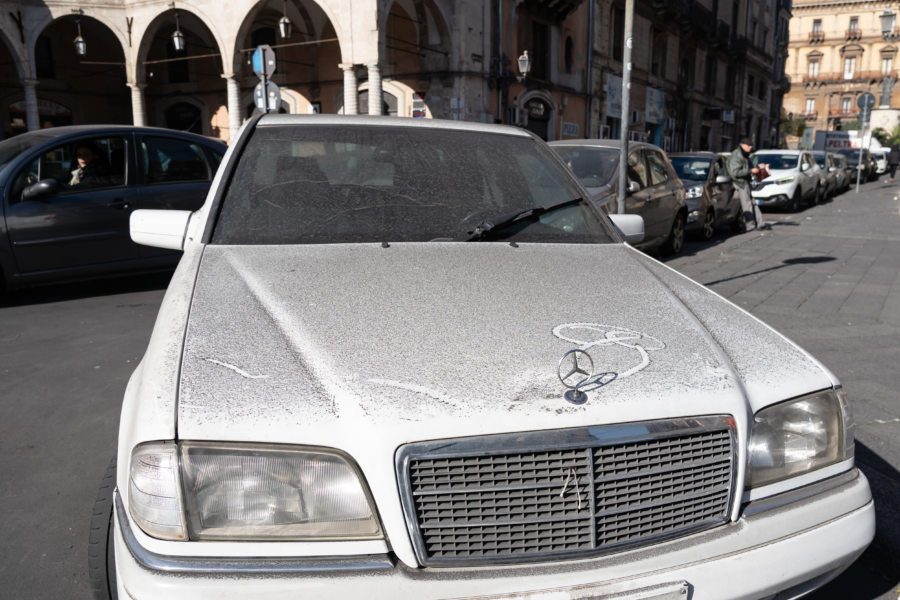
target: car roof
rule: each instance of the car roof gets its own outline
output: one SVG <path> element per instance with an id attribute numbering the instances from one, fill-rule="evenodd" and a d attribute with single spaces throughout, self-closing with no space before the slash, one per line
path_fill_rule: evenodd
<path id="1" fill-rule="evenodd" d="M 551 146 L 572 146 L 591 147 L 614 148 L 618 149 L 621 148 L 621 141 L 610 139 L 594 139 L 579 139 L 557 140 L 547 142 Z M 662 148 L 653 144 L 645 142 L 629 141 L 628 144 L 629 148 L 639 147 L 650 148 L 663 152 Z"/>
<path id="2" fill-rule="evenodd" d="M 721 156 L 720 154 L 708 151 L 697 151 L 695 152 L 680 152 L 668 153 L 669 157 L 685 157 L 708 158 L 712 158 L 716 157 Z"/>
<path id="3" fill-rule="evenodd" d="M 158 127 L 140 126 L 121 124 L 91 124 L 89 125 L 70 125 L 46 128 L 23 133 L 15 137 L 31 137 L 49 140 L 66 136 L 88 133 L 94 133 L 99 134 L 132 132 L 137 133 L 177 135 L 225 144 L 224 140 L 215 137 L 205 136 L 196 133 L 179 130 Z"/>
<path id="4" fill-rule="evenodd" d="M 757 154 L 771 154 L 775 153 L 782 154 L 794 154 L 798 155 L 804 152 L 809 152 L 805 150 L 793 149 L 763 149 L 761 150 L 757 150 L 752 153 Z"/>
<path id="5" fill-rule="evenodd" d="M 529 131 L 514 126 L 442 119 L 430 119 L 387 116 L 314 114 L 310 115 L 283 114 L 269 114 L 261 116 L 255 127 L 306 125 L 365 126 L 383 126 L 480 132 L 509 135 L 523 137 L 539 138 Z"/>

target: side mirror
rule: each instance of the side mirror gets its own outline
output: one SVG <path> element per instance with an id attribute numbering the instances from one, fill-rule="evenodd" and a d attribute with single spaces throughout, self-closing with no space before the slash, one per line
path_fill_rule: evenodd
<path id="1" fill-rule="evenodd" d="M 800 169 L 801 171 L 805 171 L 809 169 L 809 165 L 806 163 L 802 163 Z"/>
<path id="2" fill-rule="evenodd" d="M 57 180 L 49 178 L 37 182 L 24 188 L 21 194 L 22 200 L 36 200 L 55 194 L 59 188 L 59 184 Z"/>
<path id="3" fill-rule="evenodd" d="M 644 220 L 642 216 L 633 214 L 622 214 L 617 213 L 608 215 L 611 220 L 627 243 L 632 244 L 640 243 L 644 238 L 645 233 L 644 226 Z"/>
<path id="4" fill-rule="evenodd" d="M 731 179 L 728 175 L 722 174 L 716 176 L 715 183 L 718 184 L 726 184 L 731 183 Z"/>
<path id="5" fill-rule="evenodd" d="M 130 213 L 130 236 L 133 241 L 143 245 L 175 250 L 182 250 L 191 213 L 190 211 L 174 210 L 140 209 Z"/>
<path id="6" fill-rule="evenodd" d="M 626 193 L 631 194 L 640 191 L 641 187 L 639 183 L 629 179 L 626 189 Z"/>

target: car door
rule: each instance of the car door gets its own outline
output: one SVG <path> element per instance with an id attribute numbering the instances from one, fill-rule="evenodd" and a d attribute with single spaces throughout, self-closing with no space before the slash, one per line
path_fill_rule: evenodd
<path id="1" fill-rule="evenodd" d="M 8 235 L 18 272 L 22 274 L 63 269 L 93 266 L 138 258 L 138 246 L 129 239 L 129 217 L 137 202 L 137 187 L 129 185 L 128 151 L 132 140 L 130 135 L 117 134 L 73 139 L 39 152 L 31 157 L 17 170 L 7 194 L 6 218 Z M 45 194 L 28 197 L 27 188 L 38 180 L 51 185 Z M 79 181 L 75 174 L 79 170 L 77 157 L 93 155 L 92 164 L 81 169 L 82 177 Z"/>
<path id="2" fill-rule="evenodd" d="M 650 175 L 644 153 L 639 149 L 633 149 L 628 155 L 626 172 L 627 176 L 627 185 L 637 184 L 637 189 L 627 194 L 625 202 L 625 212 L 642 216 L 644 222 L 645 236 L 641 246 L 647 246 L 654 245 L 660 236 L 658 218 L 656 207 L 651 199 Z"/>
<path id="3" fill-rule="evenodd" d="M 677 213 L 679 209 L 678 187 L 672 179 L 667 159 L 660 151 L 653 148 L 645 148 L 641 150 L 645 155 L 647 161 L 650 178 L 649 201 L 652 205 L 648 212 L 652 213 L 653 225 L 655 231 L 662 239 L 666 239 L 669 235 Z"/>
<path id="4" fill-rule="evenodd" d="M 198 209 L 203 205 L 217 165 L 212 163 L 202 144 L 197 141 L 177 137 L 154 134 L 138 136 L 138 162 L 142 183 L 140 190 L 140 208 L 184 210 L 193 211 Z M 178 253 L 170 250 L 141 246 L 140 250 L 141 256 L 155 256 Z"/>
<path id="5" fill-rule="evenodd" d="M 739 202 L 734 193 L 733 185 L 730 181 L 726 183 L 717 183 L 718 176 L 727 176 L 727 171 L 725 165 L 725 158 L 716 155 L 711 162 L 708 184 L 710 191 L 710 196 L 713 200 L 718 220 L 729 218 L 737 209 Z"/>
<path id="6" fill-rule="evenodd" d="M 814 158 L 807 152 L 801 153 L 800 167 L 801 179 L 803 182 L 803 193 L 806 198 L 814 198 L 816 191 L 816 187 L 819 183 L 820 174 L 820 170 Z"/>

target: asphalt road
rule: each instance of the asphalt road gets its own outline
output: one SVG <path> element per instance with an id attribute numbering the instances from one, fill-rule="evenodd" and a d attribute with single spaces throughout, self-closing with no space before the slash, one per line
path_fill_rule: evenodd
<path id="1" fill-rule="evenodd" d="M 90 599 L 86 552 L 91 509 L 101 477 L 114 451 L 121 397 L 130 374 L 143 352 L 168 278 L 163 275 L 63 286 L 31 291 L 0 300 L 0 537 L 0 598 Z M 811 597 L 812 599 L 897 600 L 900 583 L 900 528 L 896 505 L 900 494 L 900 369 L 900 200 L 900 184 L 865 183 L 857 195 L 852 189 L 832 202 L 796 213 L 768 214 L 774 225 L 770 231 L 718 237 L 709 243 L 689 242 L 683 254 L 665 263 L 717 291 L 803 345 L 838 375 L 852 399 L 857 425 L 857 461 L 869 479 L 875 493 L 878 523 L 875 543 L 846 573 Z"/>

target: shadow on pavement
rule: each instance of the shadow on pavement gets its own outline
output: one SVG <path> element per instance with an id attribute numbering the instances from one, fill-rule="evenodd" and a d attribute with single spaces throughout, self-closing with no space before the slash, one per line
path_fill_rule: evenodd
<path id="1" fill-rule="evenodd" d="M 167 287 L 173 271 L 167 271 L 154 273 L 93 280 L 74 283 L 65 283 L 5 292 L 0 292 L 0 307 L 31 305 L 135 292 L 163 289 Z"/>
<path id="2" fill-rule="evenodd" d="M 869 480 L 876 508 L 876 533 L 873 542 L 854 564 L 832 582 L 808 596 L 806 600 L 826 600 L 841 599 L 872 600 L 883 597 L 893 599 L 897 597 L 900 583 L 900 524 L 893 516 L 896 511 L 892 508 L 900 497 L 900 475 L 895 468 L 858 440 L 855 447 L 856 464 Z"/>
<path id="3" fill-rule="evenodd" d="M 810 257 L 800 257 L 783 260 L 781 264 L 738 275 L 709 282 L 703 282 L 703 285 L 709 286 L 767 272 L 783 268 L 788 266 L 800 264 L 814 264 L 834 261 L 836 258 L 829 256 L 814 256 Z"/>

